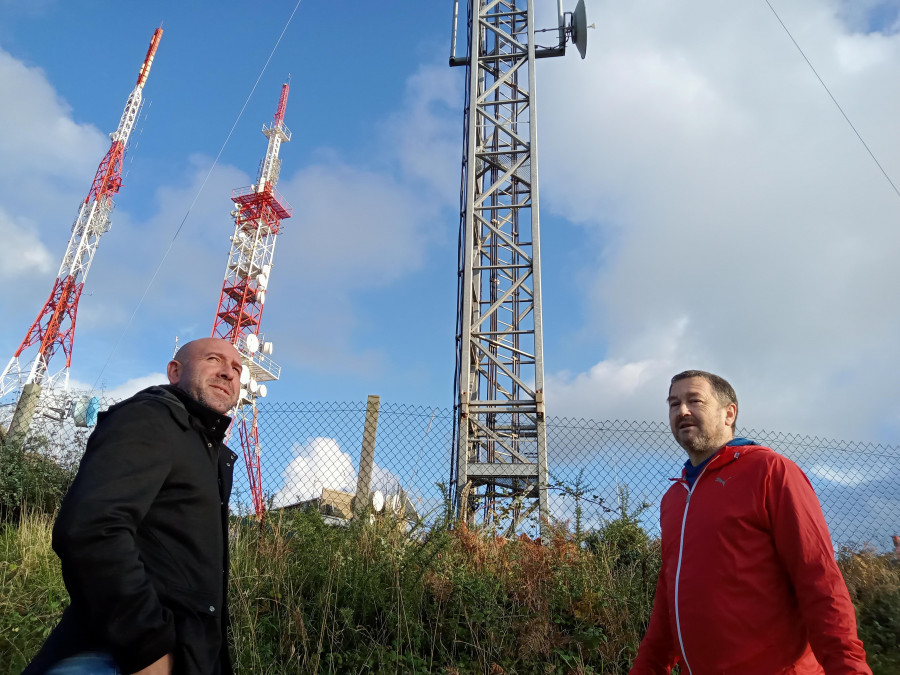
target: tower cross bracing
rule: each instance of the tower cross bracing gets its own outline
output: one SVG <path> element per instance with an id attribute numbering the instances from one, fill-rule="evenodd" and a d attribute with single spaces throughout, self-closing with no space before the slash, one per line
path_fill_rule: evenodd
<path id="1" fill-rule="evenodd" d="M 541 309 L 540 252 L 534 61 L 536 57 L 532 0 L 471 0 L 468 11 L 467 91 L 461 208 L 457 379 L 458 391 L 455 449 L 456 457 L 451 486 L 460 517 L 514 530 L 521 520 L 537 511 L 543 527 L 548 510 L 542 314 Z"/>
<path id="2" fill-rule="evenodd" d="M 9 432 L 26 433 L 39 406 L 42 393 L 45 400 L 56 399 L 52 404 L 65 407 L 79 300 L 102 235 L 110 229 L 110 215 L 114 207 L 113 199 L 122 186 L 123 163 L 129 139 L 142 107 L 142 93 L 163 32 L 159 27 L 154 33 L 134 87 L 129 96 L 116 131 L 110 134 L 111 145 L 98 167 L 89 192 L 81 204 L 72 228 L 71 235 L 50 295 L 18 348 L 0 376 L 0 400 L 13 395 L 18 402 L 13 417 L 14 427 Z M 65 356 L 64 366 L 54 373 L 50 368 L 51 359 L 59 348 Z"/>
<path id="3" fill-rule="evenodd" d="M 279 380 L 281 369 L 271 358 L 272 343 L 266 341 L 261 329 L 262 315 L 274 258 L 275 246 L 282 220 L 292 217 L 292 208 L 276 189 L 280 171 L 279 149 L 282 143 L 290 141 L 291 133 L 283 123 L 290 85 L 284 83 L 273 123 L 263 126 L 262 132 L 268 139 L 267 152 L 261 164 L 256 183 L 248 187 L 234 190 L 231 197 L 235 209 L 231 213 L 235 223 L 225 275 L 211 337 L 219 337 L 232 343 L 241 355 L 244 367 L 242 375 L 240 395 L 229 434 L 236 429 L 244 457 L 254 512 L 260 517 L 266 508 L 261 483 L 261 448 L 259 439 L 257 399 L 267 394 L 265 382 Z"/>

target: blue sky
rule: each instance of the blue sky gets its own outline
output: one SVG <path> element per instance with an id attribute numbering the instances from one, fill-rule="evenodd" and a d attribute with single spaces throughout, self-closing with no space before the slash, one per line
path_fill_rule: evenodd
<path id="1" fill-rule="evenodd" d="M 145 92 L 145 114 L 133 135 L 123 190 L 91 270 L 79 311 L 72 379 L 120 394 L 159 379 L 175 340 L 209 335 L 232 232 L 230 191 L 251 184 L 266 148 L 260 127 L 272 119 L 282 81 L 293 78 L 286 119 L 294 139 L 283 147 L 279 189 L 295 209 L 279 237 L 263 325 L 283 369 L 282 381 L 269 387 L 269 400 L 362 400 L 372 392 L 387 400 L 445 407 L 452 404 L 457 221 L 463 95 L 462 70 L 448 68 L 451 2 L 382 3 L 303 0 L 200 196 L 197 192 L 294 7 L 294 2 L 108 4 L 4 1 L 0 3 L 0 233 L 0 280 L 10 292 L 1 297 L 0 357 L 9 359 L 50 291 L 77 208 L 106 149 L 154 29 L 161 23 L 165 31 Z M 684 4 L 652 0 L 624 3 L 588 0 L 590 34 L 587 60 L 571 55 L 538 62 L 545 350 L 548 410 L 554 415 L 600 419 L 662 419 L 667 377 L 688 367 L 711 369 L 731 379 L 741 399 L 741 421 L 756 428 L 858 440 L 900 442 L 900 314 L 896 310 L 900 201 L 763 2 L 727 6 L 708 0 Z M 771 2 L 895 183 L 900 184 L 898 2 Z M 129 320 L 193 199 L 198 199 L 133 321 Z M 555 2 L 537 2 L 549 28 Z"/>

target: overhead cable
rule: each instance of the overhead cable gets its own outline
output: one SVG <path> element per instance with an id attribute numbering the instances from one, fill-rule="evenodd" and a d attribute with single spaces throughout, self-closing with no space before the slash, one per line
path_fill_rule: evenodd
<path id="1" fill-rule="evenodd" d="M 886 179 L 897 196 L 900 197 L 900 191 L 852 122 L 840 104 L 830 90 L 785 24 L 782 20 L 769 0 L 764 0 L 767 5 L 805 61 L 821 85 L 825 90 L 867 152 Z"/>
<path id="2" fill-rule="evenodd" d="M 268 57 L 244 102 L 232 126 L 179 225 L 173 235 L 154 272 L 129 319 L 107 357 L 90 391 L 95 390 L 112 357 L 116 352 L 122 340 L 127 333 L 134 319 L 174 245 L 193 208 L 198 200 L 237 126 L 244 112 L 297 11 L 302 1 L 298 0 L 295 6 L 287 20 Z"/>

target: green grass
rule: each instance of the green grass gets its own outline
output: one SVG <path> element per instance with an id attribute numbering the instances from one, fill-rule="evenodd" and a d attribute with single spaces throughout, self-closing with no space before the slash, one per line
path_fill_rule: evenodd
<path id="1" fill-rule="evenodd" d="M 18 674 L 37 651 L 58 620 L 63 609 L 68 603 L 68 595 L 63 584 L 59 562 L 50 545 L 52 521 L 48 516 L 25 513 L 17 526 L 0 524 L 0 673 Z"/>
<path id="2" fill-rule="evenodd" d="M 238 673 L 405 673 L 554 675 L 627 673 L 647 623 L 659 565 L 658 544 L 635 530 L 634 521 L 613 520 L 600 532 L 588 533 L 586 546 L 577 545 L 575 537 L 560 527 L 545 547 L 525 537 L 508 540 L 461 528 L 409 532 L 391 518 L 357 522 L 346 528 L 328 527 L 314 511 L 271 515 L 262 528 L 253 521 L 234 519 L 231 534 L 231 582 L 232 645 Z M 49 546 L 51 521 L 47 516 L 26 514 L 16 526 L 10 522 L 0 530 L 0 663 L 11 673 L 18 673 L 54 625 L 67 599 L 56 558 Z M 857 608 L 861 633 L 876 675 L 900 672 L 900 569 L 889 557 L 843 551 L 838 558 Z"/>

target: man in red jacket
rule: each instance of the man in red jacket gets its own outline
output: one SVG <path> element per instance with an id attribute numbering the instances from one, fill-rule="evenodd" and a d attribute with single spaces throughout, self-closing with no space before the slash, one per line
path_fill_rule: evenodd
<path id="1" fill-rule="evenodd" d="M 854 610 L 845 584 L 834 558 L 832 543 L 818 500 L 806 476 L 793 462 L 752 441 L 733 436 L 739 406 L 733 388 L 721 377 L 702 371 L 686 371 L 672 377 L 668 398 L 670 427 L 676 440 L 689 456 L 681 475 L 666 493 L 661 503 L 662 563 L 650 623 L 631 671 L 634 675 L 666 673 L 678 662 L 684 675 L 723 673 L 733 675 L 818 674 L 871 674 L 857 630 Z"/>

